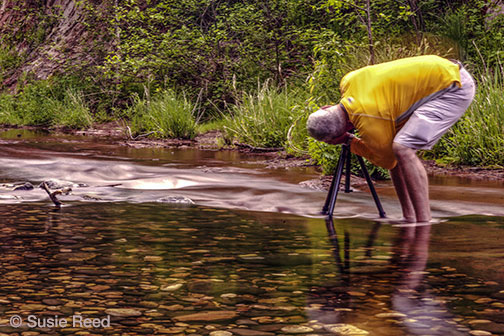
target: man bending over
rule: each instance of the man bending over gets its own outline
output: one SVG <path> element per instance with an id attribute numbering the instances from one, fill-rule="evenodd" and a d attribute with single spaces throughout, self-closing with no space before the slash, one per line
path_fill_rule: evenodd
<path id="1" fill-rule="evenodd" d="M 475 84 L 470 74 L 456 61 L 452 61 L 436 56 L 430 55 L 406 58 L 362 68 L 345 75 L 340 84 L 342 98 L 339 105 L 326 106 L 310 115 L 307 122 L 307 128 L 310 135 L 317 140 L 332 144 L 348 143 L 352 152 L 366 158 L 374 164 L 390 170 L 391 175 L 401 206 L 405 222 L 429 222 L 431 218 L 429 201 L 427 172 L 415 152 L 420 149 L 431 149 L 441 137 L 464 113 L 474 98 Z M 358 130 L 359 138 L 347 133 L 353 129 Z"/>

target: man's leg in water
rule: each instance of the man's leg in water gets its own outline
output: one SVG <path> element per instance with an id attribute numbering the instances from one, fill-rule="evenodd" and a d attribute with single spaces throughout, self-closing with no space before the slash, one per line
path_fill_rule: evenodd
<path id="1" fill-rule="evenodd" d="M 416 154 L 416 150 L 415 150 L 395 142 L 393 144 L 393 150 L 398 161 L 398 165 L 400 170 L 400 176 L 406 187 L 407 193 L 413 206 L 416 218 L 416 222 L 429 222 L 431 218 L 429 199 L 428 180 L 425 168 Z"/>

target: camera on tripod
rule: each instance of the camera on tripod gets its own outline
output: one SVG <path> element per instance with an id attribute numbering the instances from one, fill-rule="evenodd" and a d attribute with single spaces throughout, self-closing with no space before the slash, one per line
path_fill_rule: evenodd
<path id="1" fill-rule="evenodd" d="M 350 185 L 351 155 L 350 148 L 350 144 L 347 143 L 342 145 L 342 148 L 332 181 L 324 206 L 322 210 L 322 214 L 332 218 L 336 201 L 340 187 L 341 177 L 345 166 L 345 187 L 344 192 L 348 193 L 352 192 Z M 366 180 L 379 213 L 380 218 L 385 218 L 386 216 L 380 201 L 362 157 L 356 154 L 362 172 Z"/>

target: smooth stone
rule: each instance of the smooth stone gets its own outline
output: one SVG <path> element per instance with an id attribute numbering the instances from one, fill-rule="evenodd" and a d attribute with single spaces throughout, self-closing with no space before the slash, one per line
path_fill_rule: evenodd
<path id="1" fill-rule="evenodd" d="M 192 314 L 173 317 L 173 320 L 185 322 L 190 321 L 212 321 L 229 320 L 235 318 L 238 314 L 234 311 L 210 311 L 206 312 L 203 312 Z"/>
<path id="2" fill-rule="evenodd" d="M 20 307 L 21 310 L 34 311 L 40 310 L 44 310 L 46 307 L 45 305 L 37 304 L 25 304 Z"/>
<path id="3" fill-rule="evenodd" d="M 235 329 L 230 329 L 230 331 L 241 336 L 273 336 L 276 334 L 274 333 L 268 332 L 250 329 L 238 328 L 233 328 Z"/>
<path id="4" fill-rule="evenodd" d="M 325 329 L 330 332 L 335 333 L 339 335 L 346 336 L 362 336 L 367 335 L 370 333 L 369 332 L 358 328 L 352 325 L 348 324 L 329 324 L 324 326 Z"/>
<path id="5" fill-rule="evenodd" d="M 176 284 L 172 285 L 162 286 L 160 288 L 161 291 L 175 291 L 179 289 L 184 285 L 181 284 Z"/>
<path id="6" fill-rule="evenodd" d="M 184 308 L 184 306 L 177 304 L 168 306 L 162 305 L 161 306 L 160 304 L 159 309 L 164 309 L 170 311 L 174 311 L 183 310 Z"/>
<path id="7" fill-rule="evenodd" d="M 237 297 L 237 294 L 233 293 L 226 293 L 221 295 L 219 295 L 223 298 L 232 299 Z"/>
<path id="8" fill-rule="evenodd" d="M 241 325 L 258 325 L 258 323 L 249 319 L 241 319 L 236 321 L 236 324 Z"/>
<path id="9" fill-rule="evenodd" d="M 30 182 L 26 182 L 19 185 L 15 185 L 13 189 L 14 191 L 23 190 L 33 190 L 34 188 L 34 187 Z"/>
<path id="10" fill-rule="evenodd" d="M 395 312 L 392 312 L 388 313 L 380 313 L 375 315 L 375 317 L 382 318 L 399 318 L 406 317 L 406 315 L 401 313 Z"/>
<path id="11" fill-rule="evenodd" d="M 52 306 L 57 306 L 63 304 L 63 301 L 58 299 L 52 299 L 48 298 L 50 299 L 43 299 L 42 302 L 47 305 Z"/>
<path id="12" fill-rule="evenodd" d="M 140 311 L 132 309 L 126 308 L 109 308 L 111 309 L 106 309 L 105 312 L 106 314 L 118 317 L 130 317 L 141 316 L 142 314 Z"/>
<path id="13" fill-rule="evenodd" d="M 295 325 L 289 325 L 291 326 L 286 326 L 281 329 L 282 332 L 293 334 L 308 333 L 313 331 L 313 329 L 309 327 L 305 326 Z"/>
<path id="14" fill-rule="evenodd" d="M 225 331 L 213 331 L 208 335 L 213 336 L 232 336 L 233 334 L 231 332 Z"/>
<path id="15" fill-rule="evenodd" d="M 493 334 L 497 334 L 501 335 L 504 334 L 504 324 L 502 324 L 490 322 L 491 323 L 486 324 L 478 325 L 478 328 L 480 328 L 484 330 L 485 331 L 491 332 Z"/>
<path id="16" fill-rule="evenodd" d="M 491 333 L 486 331 L 480 330 L 471 330 L 470 332 L 469 330 L 469 334 L 475 336 L 490 336 L 493 334 Z"/>
<path id="17" fill-rule="evenodd" d="M 167 334 L 178 334 L 183 332 L 187 329 L 184 327 L 170 327 L 168 328 L 160 328 L 156 330 L 158 333 Z"/>

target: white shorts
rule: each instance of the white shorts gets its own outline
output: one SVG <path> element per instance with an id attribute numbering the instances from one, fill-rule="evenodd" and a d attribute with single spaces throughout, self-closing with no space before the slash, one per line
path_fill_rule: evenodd
<path id="1" fill-rule="evenodd" d="M 462 88 L 454 84 L 447 88 L 422 99 L 414 104 L 396 120 L 396 124 L 409 117 L 409 119 L 396 135 L 393 141 L 413 149 L 431 149 L 448 130 L 451 127 L 461 118 L 473 100 L 475 93 L 475 84 L 473 78 L 462 66 L 460 72 Z"/>

